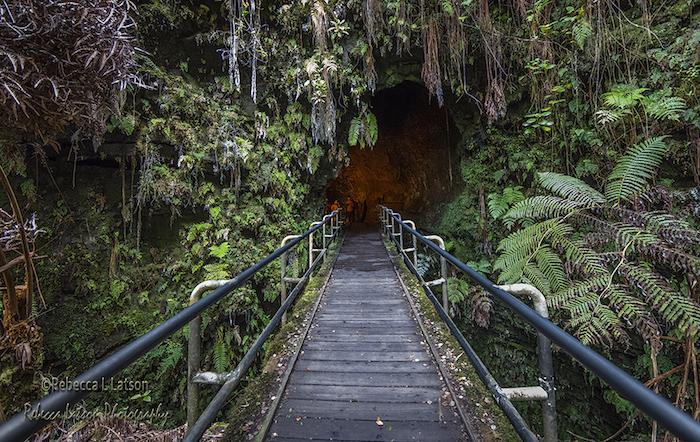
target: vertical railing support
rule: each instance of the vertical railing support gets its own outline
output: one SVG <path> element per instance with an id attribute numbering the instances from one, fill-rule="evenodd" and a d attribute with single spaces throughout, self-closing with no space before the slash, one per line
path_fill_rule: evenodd
<path id="1" fill-rule="evenodd" d="M 198 316 L 190 322 L 188 328 L 188 362 L 187 385 L 187 423 L 189 429 L 195 423 L 199 415 L 199 398 L 200 388 L 198 384 L 193 382 L 193 378 L 200 369 L 201 359 L 201 339 L 200 335 L 201 323 L 201 316 Z M 209 280 L 199 283 L 192 291 L 189 300 L 190 305 L 196 303 L 206 291 L 212 290 L 220 287 L 230 282 L 232 280 Z"/>
<path id="2" fill-rule="evenodd" d="M 412 260 L 414 268 L 417 268 L 418 263 L 417 254 L 417 240 L 415 236 L 411 234 L 412 242 L 412 247 L 408 249 L 403 249 L 404 252 L 412 252 L 412 256 L 413 258 Z M 416 227 L 415 223 L 411 220 L 404 220 L 404 223 L 408 224 L 411 228 L 415 230 L 417 228 Z"/>
<path id="3" fill-rule="evenodd" d="M 281 255 L 280 268 L 280 305 L 283 305 L 287 298 L 287 288 L 286 286 L 287 282 L 290 282 L 290 279 L 286 277 L 287 257 L 287 253 L 286 251 Z M 280 247 L 284 247 L 286 243 L 294 239 L 299 237 L 299 235 L 287 235 L 282 241 Z M 286 311 L 282 317 L 281 323 L 284 325 L 286 324 Z M 291 281 L 292 283 L 295 279 Z"/>
<path id="4" fill-rule="evenodd" d="M 546 393 L 546 398 L 542 403 L 544 442 L 557 442 L 557 430 L 555 384 L 551 342 L 549 338 L 538 332 L 537 335 L 537 342 L 538 364 L 540 372 L 539 384 Z M 512 294 L 529 296 L 533 302 L 534 308 L 541 317 L 548 318 L 548 310 L 546 300 L 543 294 L 535 287 L 529 284 L 512 284 L 510 285 L 502 285 L 497 287 Z"/>
<path id="5" fill-rule="evenodd" d="M 448 281 L 447 262 L 445 258 L 441 256 L 440 259 L 440 265 L 441 279 L 434 281 L 435 285 L 439 282 L 441 282 L 442 288 L 442 302 L 443 308 L 448 315 L 450 315 L 449 304 Z M 432 241 L 437 243 L 441 249 L 445 250 L 445 245 L 444 240 L 440 236 L 434 235 L 429 235 L 425 237 Z"/>

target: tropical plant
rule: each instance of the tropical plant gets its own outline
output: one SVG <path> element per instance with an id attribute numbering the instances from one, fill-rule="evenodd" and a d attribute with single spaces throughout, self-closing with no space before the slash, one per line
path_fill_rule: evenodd
<path id="1" fill-rule="evenodd" d="M 348 145 L 353 146 L 359 145 L 361 148 L 372 147 L 376 144 L 378 135 L 378 129 L 376 117 L 373 113 L 367 110 L 360 115 L 352 119 L 348 135 Z"/>
<path id="2" fill-rule="evenodd" d="M 621 158 L 608 178 L 604 193 L 576 178 L 552 172 L 538 174 L 540 184 L 550 194 L 534 196 L 515 204 L 504 216 L 505 224 L 521 227 L 501 241 L 498 248 L 500 255 L 495 264 L 502 283 L 525 282 L 534 284 L 546 295 L 550 306 L 565 313 L 568 318 L 566 324 L 585 344 L 610 345 L 615 341 L 626 343 L 630 341 L 630 329 L 639 334 L 655 349 L 659 349 L 661 336 L 671 334 L 679 337 L 692 336 L 694 340 L 700 328 L 700 308 L 693 288 L 700 271 L 698 252 L 700 233 L 683 220 L 666 211 L 656 211 L 642 203 L 668 146 L 663 137 L 656 137 L 635 145 Z"/>

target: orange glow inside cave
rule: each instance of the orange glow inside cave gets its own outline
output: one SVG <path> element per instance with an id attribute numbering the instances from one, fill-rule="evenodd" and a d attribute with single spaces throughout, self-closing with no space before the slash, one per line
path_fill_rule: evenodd
<path id="1" fill-rule="evenodd" d="M 458 135 L 445 108 L 440 108 L 434 98 L 430 100 L 427 90 L 417 83 L 406 81 L 394 87 L 379 91 L 374 98 L 371 108 L 378 120 L 378 140 L 373 148 L 350 147 L 349 162 L 329 184 L 326 191 L 328 200 L 343 202 L 348 196 L 354 200 L 359 208 L 365 202 L 368 207 L 363 221 L 371 225 L 377 222 L 377 204 L 383 201 L 384 205 L 400 211 L 407 216 L 419 216 L 433 204 L 445 198 L 450 186 L 450 172 L 455 156 L 453 151 Z M 360 209 L 355 215 L 360 219 L 362 214 Z"/>

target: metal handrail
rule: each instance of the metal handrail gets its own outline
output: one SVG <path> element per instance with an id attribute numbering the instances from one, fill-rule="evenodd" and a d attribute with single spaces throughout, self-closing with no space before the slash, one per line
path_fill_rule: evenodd
<path id="1" fill-rule="evenodd" d="M 512 403 L 509 398 L 450 317 L 448 311 L 448 306 L 441 303 L 432 291 L 431 286 L 417 270 L 417 256 L 412 260 L 404 250 L 400 249 L 403 235 L 402 223 L 398 225 L 399 233 L 395 232 L 394 220 L 400 219 L 400 215 L 393 217 L 394 212 L 381 205 L 381 218 L 384 233 L 396 244 L 404 258 L 404 262 L 419 281 L 426 295 L 433 305 L 441 319 L 443 320 L 473 366 L 477 374 L 494 398 L 496 403 L 500 407 L 518 435 L 525 442 L 539 442 L 537 437 L 528 427 L 526 422 Z M 415 224 L 411 221 L 401 221 L 406 225 L 412 225 L 415 231 Z M 441 261 L 441 273 L 446 270 L 446 266 Z M 413 253 L 417 247 L 414 242 Z M 427 241 L 432 241 L 426 236 Z M 415 242 L 416 237 L 412 236 Z"/>
<path id="2" fill-rule="evenodd" d="M 514 296 L 500 288 L 484 276 L 459 260 L 451 254 L 402 221 L 398 215 L 384 206 L 379 206 L 386 214 L 383 219 L 389 218 L 401 224 L 404 229 L 433 251 L 443 257 L 507 306 L 519 316 L 555 343 L 571 356 L 610 385 L 616 391 L 673 434 L 685 441 L 700 441 L 700 424 L 666 399 L 646 387 L 638 380 L 542 316 Z M 436 300 L 431 300 L 445 322 L 452 322 Z"/>
<path id="3" fill-rule="evenodd" d="M 193 304 L 185 308 L 164 322 L 119 349 L 73 379 L 70 385 L 80 385 L 107 380 L 125 368 L 199 316 L 205 310 L 247 282 L 252 276 L 301 242 L 315 231 L 320 229 L 330 217 L 326 217 L 323 222 L 307 230 L 298 237 L 240 273 L 228 282 Z M 30 409 L 19 413 L 0 425 L 0 441 L 17 441 L 25 439 L 47 425 L 50 421 L 38 419 L 34 421 L 28 417 L 34 414 L 58 414 L 87 394 L 88 389 L 67 389 L 53 392 L 32 404 Z M 250 353 L 254 348 L 256 353 L 280 321 L 283 313 L 287 311 L 294 301 L 301 288 L 297 285 L 282 305 L 236 369 L 240 378 L 246 370 L 253 362 L 255 355 Z M 186 440 L 198 440 L 206 429 L 202 427 L 203 422 L 200 416 L 197 439 L 192 438 L 194 428 L 189 430 Z M 220 398 L 221 391 L 230 386 L 230 379 L 224 385 L 205 412 L 211 413 L 212 404 Z M 224 404 L 218 402 L 216 410 L 212 415 L 212 419 Z M 332 213 L 337 215 L 338 209 Z"/>

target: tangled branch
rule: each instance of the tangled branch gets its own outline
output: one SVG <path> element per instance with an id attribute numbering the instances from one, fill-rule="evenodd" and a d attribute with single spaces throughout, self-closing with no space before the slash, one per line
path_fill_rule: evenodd
<path id="1" fill-rule="evenodd" d="M 17 0 L 0 3 L 0 118 L 6 125 L 6 135 L 35 137 L 45 141 L 69 124 L 74 124 L 88 134 L 99 135 L 104 131 L 106 118 L 118 109 L 120 92 L 131 84 L 140 84 L 136 71 L 134 38 L 135 24 L 130 14 L 135 13 L 135 7 L 130 0 L 86 0 L 79 2 L 64 0 Z"/>

